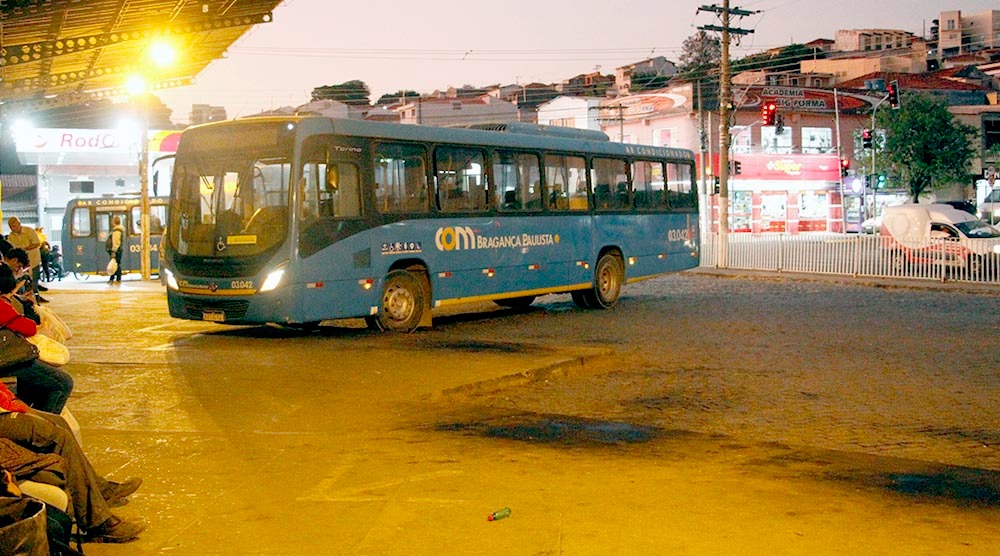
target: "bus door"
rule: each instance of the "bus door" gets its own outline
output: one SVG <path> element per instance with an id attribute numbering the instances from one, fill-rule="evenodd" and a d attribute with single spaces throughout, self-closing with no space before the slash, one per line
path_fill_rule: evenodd
<path id="1" fill-rule="evenodd" d="M 371 251 L 368 237 L 358 233 L 368 227 L 363 218 L 362 207 L 362 176 L 360 159 L 350 153 L 321 147 L 305 158 L 306 162 L 302 165 L 296 198 L 297 209 L 294 213 L 298 234 L 297 242 L 300 261 L 300 279 L 310 285 L 303 290 L 301 318 L 305 321 L 316 320 L 331 314 L 360 314 L 367 311 L 372 302 L 357 294 L 357 283 L 371 275 Z"/>
<path id="2" fill-rule="evenodd" d="M 150 255 L 150 267 L 151 273 L 157 274 L 159 270 L 159 250 L 164 230 L 164 225 L 167 220 L 167 206 L 161 199 L 150 199 L 149 211 Z M 136 270 L 141 270 L 142 232 L 141 205 L 131 206 L 129 218 L 127 222 L 127 244 L 126 251 L 130 256 Z M 123 219 L 123 226 L 127 221 Z"/>
<path id="3" fill-rule="evenodd" d="M 134 255 L 131 253 L 129 232 L 130 228 L 128 212 L 122 207 L 108 207 L 107 211 L 99 209 L 95 214 L 94 234 L 95 243 L 93 249 L 95 260 L 94 265 L 98 272 L 104 272 L 107 264 L 110 259 L 106 249 L 106 241 L 113 227 L 113 218 L 117 216 L 126 230 L 123 238 L 121 267 L 123 274 L 138 268 L 133 262 Z M 137 264 L 138 259 L 134 259 Z"/>

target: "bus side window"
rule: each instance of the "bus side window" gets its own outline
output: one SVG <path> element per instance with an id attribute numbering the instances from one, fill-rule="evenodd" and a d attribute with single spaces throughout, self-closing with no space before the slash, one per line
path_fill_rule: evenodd
<path id="1" fill-rule="evenodd" d="M 496 203 L 501 210 L 540 210 L 542 206 L 542 194 L 540 169 L 538 155 L 505 151 L 497 151 L 493 157 L 494 195 Z"/>
<path id="2" fill-rule="evenodd" d="M 72 237 L 86 237 L 90 236 L 92 232 L 91 215 L 91 207 L 73 207 L 71 226 L 71 233 Z"/>
<path id="3" fill-rule="evenodd" d="M 361 202 L 359 172 L 356 165 L 343 162 L 333 162 L 326 169 L 326 175 L 320 195 L 320 215 L 324 217 L 345 218 L 355 218 L 361 215 Z"/>
<path id="4" fill-rule="evenodd" d="M 131 226 L 127 227 L 131 229 L 129 235 L 136 236 L 141 236 L 141 206 L 136 206 L 132 208 L 130 214 Z"/>
<path id="5" fill-rule="evenodd" d="M 677 163 L 667 163 L 668 203 L 671 208 L 693 208 L 697 207 L 697 200 L 694 193 L 695 189 L 692 185 L 692 174 L 690 166 Z"/>
<path id="6" fill-rule="evenodd" d="M 424 149 L 416 146 L 393 144 L 381 144 L 376 147 L 374 166 L 378 211 L 385 213 L 424 212 L 429 211 L 429 200 Z"/>
<path id="7" fill-rule="evenodd" d="M 628 208 L 628 193 L 627 186 L 628 182 L 627 165 L 626 161 L 622 159 L 596 158 L 592 160 L 591 181 L 594 185 L 594 201 L 596 210 L 620 210 Z"/>
<path id="8" fill-rule="evenodd" d="M 435 164 L 438 207 L 443 211 L 464 212 L 485 210 L 484 156 L 482 152 L 477 150 L 446 147 L 439 147 L 435 152 Z"/>
<path id="9" fill-rule="evenodd" d="M 150 205 L 150 235 L 159 235 L 163 233 L 164 223 L 166 220 L 166 205 Z"/>
<path id="10" fill-rule="evenodd" d="M 558 211 L 579 210 L 587 210 L 588 206 L 585 173 L 585 160 L 581 157 L 574 157 L 558 155 L 546 155 L 545 162 L 546 181 L 548 186 L 549 196 L 549 209 Z"/>

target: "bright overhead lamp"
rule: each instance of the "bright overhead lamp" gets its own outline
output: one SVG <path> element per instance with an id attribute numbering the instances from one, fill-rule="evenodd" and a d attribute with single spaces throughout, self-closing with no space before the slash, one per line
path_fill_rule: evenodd
<path id="1" fill-rule="evenodd" d="M 130 76 L 126 82 L 126 89 L 131 96 L 140 95 L 146 92 L 147 86 L 145 79 L 140 76 Z"/>
<path id="2" fill-rule="evenodd" d="M 172 66 L 176 58 L 176 50 L 170 43 L 160 40 L 151 44 L 150 48 L 149 55 L 155 65 L 162 68 Z"/>

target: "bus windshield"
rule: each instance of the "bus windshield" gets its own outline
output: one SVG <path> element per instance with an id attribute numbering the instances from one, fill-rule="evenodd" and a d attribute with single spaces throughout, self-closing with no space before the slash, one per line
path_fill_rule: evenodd
<path id="1" fill-rule="evenodd" d="M 191 157 L 177 163 L 174 170 L 173 207 L 167 228 L 170 245 L 180 255 L 204 257 L 236 257 L 255 256 L 281 244 L 287 236 L 290 162 L 285 158 L 257 158 L 238 153 L 213 151 L 211 157 Z"/>

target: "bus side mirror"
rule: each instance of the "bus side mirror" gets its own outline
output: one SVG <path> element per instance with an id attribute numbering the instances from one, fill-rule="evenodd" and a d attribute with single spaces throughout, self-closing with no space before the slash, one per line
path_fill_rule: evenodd
<path id="1" fill-rule="evenodd" d="M 326 166 L 326 174 L 323 181 L 325 190 L 331 193 L 337 191 L 339 187 L 339 169 L 337 165 L 328 163 Z"/>

